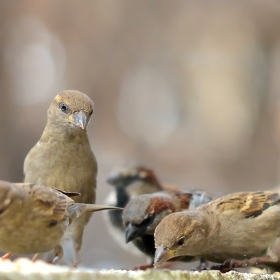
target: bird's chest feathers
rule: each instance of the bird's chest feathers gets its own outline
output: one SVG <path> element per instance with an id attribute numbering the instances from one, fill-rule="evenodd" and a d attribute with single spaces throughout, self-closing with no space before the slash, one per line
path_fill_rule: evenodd
<path id="1" fill-rule="evenodd" d="M 94 156 L 89 145 L 76 140 L 76 141 L 63 143 L 58 141 L 38 142 L 30 152 L 25 163 L 25 181 L 51 185 L 53 187 L 64 189 L 64 190 L 71 189 L 71 185 L 82 184 L 80 183 L 89 184 L 95 179 L 96 169 L 96 164 Z"/>

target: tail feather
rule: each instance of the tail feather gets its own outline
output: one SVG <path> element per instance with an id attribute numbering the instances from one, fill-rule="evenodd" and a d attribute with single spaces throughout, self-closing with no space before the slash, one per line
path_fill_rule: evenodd
<path id="1" fill-rule="evenodd" d="M 80 216 L 84 213 L 89 212 L 93 212 L 105 210 L 123 210 L 123 208 L 118 207 L 101 205 L 91 204 L 78 203 L 74 203 L 70 205 L 69 204 L 68 210 L 67 208 L 71 220 Z"/>

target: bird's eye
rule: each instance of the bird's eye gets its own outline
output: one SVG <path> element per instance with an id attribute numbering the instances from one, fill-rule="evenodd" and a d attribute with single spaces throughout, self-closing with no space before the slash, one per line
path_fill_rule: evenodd
<path id="1" fill-rule="evenodd" d="M 62 112 L 66 113 L 70 112 L 69 111 L 68 105 L 63 102 L 59 103 L 59 108 L 60 108 Z"/>
<path id="2" fill-rule="evenodd" d="M 180 246 L 184 244 L 185 238 L 183 237 L 181 237 L 177 243 L 178 246 Z"/>
<path id="3" fill-rule="evenodd" d="M 146 219 L 145 218 L 139 226 L 149 226 L 154 222 L 156 215 L 155 213 L 148 215 Z"/>
<path id="4" fill-rule="evenodd" d="M 146 223 L 149 224 L 151 223 L 154 218 L 152 215 L 149 215 L 146 219 Z"/>

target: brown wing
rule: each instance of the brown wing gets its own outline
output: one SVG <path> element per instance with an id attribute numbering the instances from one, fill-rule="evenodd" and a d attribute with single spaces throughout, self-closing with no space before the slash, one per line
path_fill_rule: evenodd
<path id="1" fill-rule="evenodd" d="M 266 209 L 280 202 L 280 196 L 277 192 L 269 191 L 258 191 L 256 192 L 248 192 L 236 193 L 230 194 L 214 201 L 211 204 L 212 207 L 216 208 L 216 210 L 223 211 L 238 209 L 242 213 L 243 213 L 246 218 L 256 217 L 263 213 Z"/>
<path id="2" fill-rule="evenodd" d="M 73 203 L 75 202 L 70 198 L 59 191 L 51 188 L 51 187 L 27 183 L 19 184 L 18 185 L 25 189 L 31 197 L 33 201 L 33 206 L 39 215 L 45 216 L 49 216 L 51 220 L 55 221 L 59 221 L 64 220 L 67 215 L 68 217 L 67 209 L 67 205 L 72 202 Z"/>

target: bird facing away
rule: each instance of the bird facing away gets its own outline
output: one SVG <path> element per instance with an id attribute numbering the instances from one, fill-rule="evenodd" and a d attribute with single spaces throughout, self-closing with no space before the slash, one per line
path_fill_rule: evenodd
<path id="1" fill-rule="evenodd" d="M 187 211 L 171 214 L 163 219 L 157 227 L 155 231 L 155 242 L 156 250 L 154 264 L 155 262 L 155 268 L 171 258 L 179 256 L 194 256 L 201 257 L 209 261 L 223 263 L 231 268 L 238 267 L 255 266 L 261 264 L 275 264 L 278 260 L 278 256 L 275 251 L 275 245 L 279 243 L 280 231 L 280 197 L 279 193 L 271 191 L 259 191 L 257 192 L 243 192 L 230 194 L 203 205 L 191 211 Z"/>
<path id="2" fill-rule="evenodd" d="M 142 166 L 126 165 L 114 168 L 107 178 L 107 183 L 113 186 L 113 190 L 109 193 L 104 204 L 119 207 L 125 207 L 128 203 L 130 201 L 137 196 L 143 194 L 147 194 L 157 192 L 162 190 L 161 184 L 159 182 L 156 176 L 152 170 Z M 130 247 L 125 244 L 125 228 L 123 224 L 122 215 L 122 211 L 109 211 L 103 213 L 109 232 L 114 239 L 122 248 L 127 249 L 131 252 L 135 252 L 139 253 L 137 249 L 136 251 L 134 246 L 130 246 Z"/>
<path id="3" fill-rule="evenodd" d="M 122 208 L 115 208 L 108 206 L 90 204 L 76 203 L 68 196 L 78 196 L 78 193 L 65 193 L 47 186 L 24 183 L 13 183 L 0 181 L 0 250 L 4 252 L 8 252 L 12 254 L 29 254 L 46 252 L 55 249 L 57 253 L 56 260 L 62 257 L 63 251 L 59 244 L 68 226 L 84 213 L 110 209 L 115 209 L 119 210 Z"/>
<path id="4" fill-rule="evenodd" d="M 132 241 L 135 246 L 146 255 L 152 258 L 152 264 L 155 253 L 154 232 L 157 226 L 162 220 L 163 218 L 172 213 L 192 209 L 204 203 L 207 203 L 213 199 L 205 193 L 198 191 L 173 191 L 164 191 L 151 194 L 146 194 L 140 195 L 130 201 L 123 211 L 123 221 L 126 228 L 126 242 Z M 195 258 L 188 256 L 177 260 L 190 261 Z"/>
<path id="5" fill-rule="evenodd" d="M 72 90 L 67 90 L 60 93 L 55 97 L 48 110 L 47 117 L 47 122 L 41 138 L 28 154 L 24 162 L 24 168 L 25 182 L 33 183 L 50 186 L 68 192 L 80 192 L 81 196 L 73 198 L 75 202 L 84 203 L 95 203 L 95 199 L 97 168 L 97 163 L 94 155 L 91 149 L 87 133 L 87 126 L 93 112 L 93 102 L 88 96 L 81 92 Z M 90 219 L 91 213 L 88 213 L 75 220 L 67 230 L 63 239 L 64 247 L 72 247 L 71 254 L 68 258 L 72 259 L 74 263 L 77 261 L 77 252 L 81 247 L 84 228 Z"/>

